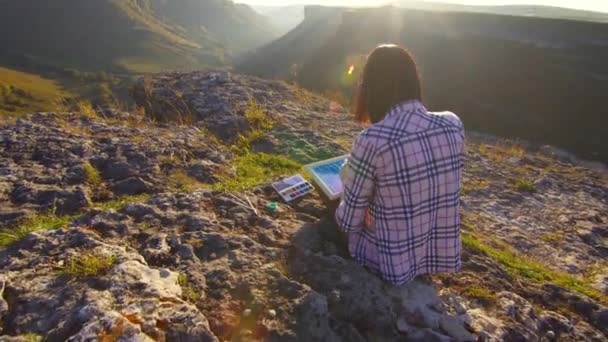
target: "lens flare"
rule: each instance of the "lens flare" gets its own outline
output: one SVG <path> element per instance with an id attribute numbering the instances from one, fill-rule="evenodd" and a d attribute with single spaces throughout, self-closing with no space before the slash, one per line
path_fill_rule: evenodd
<path id="1" fill-rule="evenodd" d="M 350 65 L 348 72 L 349 75 L 352 75 L 355 69 L 355 66 L 354 65 Z"/>

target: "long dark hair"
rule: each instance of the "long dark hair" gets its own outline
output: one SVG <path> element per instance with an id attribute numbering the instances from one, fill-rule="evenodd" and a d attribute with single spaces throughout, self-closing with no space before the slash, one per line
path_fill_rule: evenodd
<path id="1" fill-rule="evenodd" d="M 360 80 L 356 94 L 354 111 L 356 121 L 365 124 L 380 122 L 392 107 L 400 103 L 412 100 L 422 100 L 422 94 L 421 83 L 418 68 L 411 53 L 405 49 L 396 45 L 380 45 L 369 56 Z"/>

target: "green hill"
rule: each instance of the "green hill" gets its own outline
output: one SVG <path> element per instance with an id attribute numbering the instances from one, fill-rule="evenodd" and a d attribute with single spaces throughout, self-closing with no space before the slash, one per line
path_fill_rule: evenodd
<path id="1" fill-rule="evenodd" d="M 52 65 L 73 68 L 80 70 L 104 70 L 116 73 L 138 73 L 156 71 L 165 68 L 190 68 L 213 67 L 225 65 L 230 56 L 269 42 L 276 37 L 272 29 L 263 16 L 259 15 L 248 7 L 223 0 L 176 0 L 172 1 L 152 0 L 61 0 L 48 1 L 27 0 L 0 0 L 0 43 L 4 52 L 19 53 Z"/>
<path id="2" fill-rule="evenodd" d="M 57 97 L 67 95 L 57 82 L 36 75 L 0 67 L 0 117 L 17 113 L 30 111 L 44 111 L 54 107 Z"/>

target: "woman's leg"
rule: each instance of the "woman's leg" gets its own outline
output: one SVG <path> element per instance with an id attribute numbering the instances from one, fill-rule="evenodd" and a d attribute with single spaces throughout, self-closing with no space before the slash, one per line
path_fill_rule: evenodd
<path id="1" fill-rule="evenodd" d="M 334 201 L 330 201 L 325 198 L 323 199 L 326 204 L 327 210 L 327 214 L 325 218 L 320 223 L 320 234 L 325 240 L 333 242 L 341 250 L 348 252 L 348 236 L 342 231 L 338 225 L 335 220 L 335 212 L 339 204 L 339 200 Z"/>

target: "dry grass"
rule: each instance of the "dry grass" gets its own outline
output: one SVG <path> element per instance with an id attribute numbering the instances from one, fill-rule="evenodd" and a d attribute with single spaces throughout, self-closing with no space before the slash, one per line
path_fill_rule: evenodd
<path id="1" fill-rule="evenodd" d="M 205 185 L 194 178 L 188 175 L 186 171 L 180 169 L 175 171 L 168 176 L 167 183 L 170 188 L 175 190 L 184 192 L 205 188 Z"/>
<path id="2" fill-rule="evenodd" d="M 93 165 L 88 162 L 86 162 L 82 164 L 85 175 L 85 180 L 87 184 L 94 186 L 99 186 L 102 182 L 102 178 L 100 173 Z"/>
<path id="3" fill-rule="evenodd" d="M 77 112 L 81 115 L 90 119 L 93 120 L 98 118 L 98 116 L 93 106 L 90 102 L 86 101 L 79 101 L 76 106 L 77 108 Z"/>
<path id="4" fill-rule="evenodd" d="M 541 234 L 540 239 L 543 241 L 549 243 L 554 243 L 558 242 L 563 241 L 565 237 L 564 236 L 563 234 L 555 233 L 546 233 L 542 235 Z"/>
<path id="5" fill-rule="evenodd" d="M 467 194 L 468 193 L 479 191 L 484 189 L 491 185 L 491 182 L 487 180 L 483 179 L 474 179 L 463 182 L 462 189 L 463 193 Z"/>
<path id="6" fill-rule="evenodd" d="M 96 254 L 92 252 L 84 252 L 78 255 L 70 257 L 67 261 L 65 266 L 61 268 L 60 273 L 66 275 L 76 278 L 86 278 L 95 277 L 106 274 L 112 267 L 118 258 L 114 255 L 106 255 Z"/>
<path id="7" fill-rule="evenodd" d="M 511 158 L 519 158 L 523 157 L 526 153 L 525 149 L 521 146 L 512 144 L 510 145 L 505 145 L 495 144 L 497 145 L 480 144 L 477 148 L 479 153 L 496 162 L 502 162 L 506 161 Z"/>
<path id="8" fill-rule="evenodd" d="M 0 67 L 0 117 L 5 118 L 13 116 L 19 116 L 39 111 L 48 111 L 53 108 L 57 98 L 69 95 L 61 87 L 56 81 L 44 78 L 37 75 L 11 69 Z"/>

